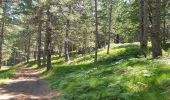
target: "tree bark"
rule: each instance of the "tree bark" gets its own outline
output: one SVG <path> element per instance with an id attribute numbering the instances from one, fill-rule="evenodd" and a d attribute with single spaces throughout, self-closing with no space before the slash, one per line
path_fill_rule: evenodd
<path id="1" fill-rule="evenodd" d="M 37 38 L 37 47 L 38 51 L 37 56 L 37 63 L 38 67 L 41 67 L 41 40 L 42 32 L 41 34 L 42 29 L 42 25 L 41 16 L 41 11 L 42 13 L 40 6 L 37 11 L 37 19 L 38 23 L 37 21 L 38 25 Z"/>
<path id="2" fill-rule="evenodd" d="M 26 56 L 27 62 L 28 63 L 29 63 L 30 57 L 30 50 L 31 42 L 31 38 L 30 33 L 28 39 L 27 52 L 27 56 L 26 54 L 27 58 Z"/>
<path id="3" fill-rule="evenodd" d="M 160 33 L 160 0 L 152 0 L 152 31 L 151 35 L 152 47 L 152 57 L 154 58 L 158 58 L 156 57 L 162 56 L 161 44 Z"/>
<path id="4" fill-rule="evenodd" d="M 69 33 L 70 25 L 70 21 L 67 17 L 66 26 L 66 30 L 64 44 L 64 50 L 65 58 L 65 62 L 68 62 L 70 60 L 69 55 Z M 69 8 L 68 6 L 69 10 L 69 12 L 68 12 L 70 16 L 71 11 L 71 7 L 69 4 Z"/>
<path id="5" fill-rule="evenodd" d="M 86 32 L 83 32 L 83 51 L 82 52 L 83 60 L 85 63 L 86 58 L 85 60 L 86 51 L 87 45 L 86 47 L 87 41 L 87 37 Z"/>
<path id="6" fill-rule="evenodd" d="M 2 19 L 1 28 L 0 41 L 0 70 L 2 66 L 2 47 L 3 49 L 2 45 L 3 47 L 4 37 L 4 30 L 6 18 L 6 10 L 7 4 L 6 6 L 7 0 L 5 0 L 4 7 L 3 8 L 3 12 Z M 3 5 L 3 0 L 1 2 L 2 7 L 3 6 L 2 3 Z"/>
<path id="7" fill-rule="evenodd" d="M 47 71 L 51 69 L 52 68 L 51 59 L 51 44 L 52 40 L 51 42 L 52 37 L 51 39 L 51 33 L 52 29 L 50 28 L 52 28 L 51 19 L 52 16 L 50 12 L 50 7 L 48 4 L 47 10 L 47 14 L 46 12 L 47 16 L 46 27 L 46 37 L 45 35 L 46 39 L 45 48 L 46 54 L 47 60 L 46 58 L 47 62 L 47 66 L 45 67 L 47 67 Z"/>
<path id="8" fill-rule="evenodd" d="M 115 43 L 118 43 L 116 44 L 120 43 L 120 38 L 119 34 L 116 34 L 116 38 Z"/>
<path id="9" fill-rule="evenodd" d="M 111 30 L 112 16 L 112 9 L 113 7 L 112 0 L 111 0 L 110 4 L 109 17 L 109 30 L 108 35 L 109 33 L 108 37 L 108 41 L 107 54 L 109 54 L 110 48 L 110 42 L 111 34 Z"/>
<path id="10" fill-rule="evenodd" d="M 104 47 L 106 50 L 107 46 L 107 28 L 105 24 L 104 31 Z"/>
<path id="11" fill-rule="evenodd" d="M 140 26 L 140 50 L 142 55 L 146 57 L 147 55 L 147 46 L 148 34 L 147 36 L 148 32 L 148 1 L 146 0 L 139 0 L 139 12 Z"/>
<path id="12" fill-rule="evenodd" d="M 95 0 L 95 28 L 96 26 L 95 31 L 95 39 L 96 37 L 95 42 L 95 55 L 94 62 L 96 65 L 98 58 L 98 36 L 99 38 L 98 31 L 98 9 L 97 11 L 98 8 L 97 3 L 98 5 L 97 0 Z"/>
<path id="13" fill-rule="evenodd" d="M 43 66 L 46 66 L 46 49 L 45 45 L 47 44 L 44 43 L 43 56 Z"/>
<path id="14" fill-rule="evenodd" d="M 13 67 L 16 63 L 16 61 L 17 53 L 15 48 L 14 47 L 12 53 L 13 51 L 13 56 L 12 54 L 13 58 Z"/>
<path id="15" fill-rule="evenodd" d="M 162 41 L 162 45 L 165 45 L 166 43 L 166 0 L 163 0 L 163 32 Z"/>
<path id="16" fill-rule="evenodd" d="M 69 31 L 70 25 L 70 21 L 71 20 L 67 19 L 66 27 L 66 31 L 64 43 L 64 48 L 65 58 L 65 62 L 68 62 L 70 60 L 69 55 Z"/>
<path id="17" fill-rule="evenodd" d="M 37 63 L 38 67 L 41 67 L 41 33 L 42 23 L 43 22 L 39 21 L 38 30 L 38 40 L 37 38 L 38 50 L 37 59 Z"/>
<path id="18" fill-rule="evenodd" d="M 34 51 L 33 54 L 35 62 L 36 60 L 37 62 L 37 51 Z"/>
<path id="19" fill-rule="evenodd" d="M 58 46 L 59 51 L 58 49 L 59 53 L 58 51 L 59 54 L 58 55 L 60 58 L 62 56 L 62 52 L 63 46 L 59 45 Z"/>

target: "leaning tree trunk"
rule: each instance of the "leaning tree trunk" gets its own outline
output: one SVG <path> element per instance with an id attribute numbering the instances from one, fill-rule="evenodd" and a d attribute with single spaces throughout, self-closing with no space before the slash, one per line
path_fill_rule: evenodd
<path id="1" fill-rule="evenodd" d="M 52 68 L 51 61 L 51 41 L 52 43 L 51 38 L 52 40 L 51 35 L 51 30 L 52 32 L 51 26 L 52 28 L 51 19 L 52 15 L 51 14 L 49 10 L 50 10 L 50 6 L 48 4 L 47 10 L 47 14 L 46 12 L 47 16 L 46 27 L 46 37 L 45 35 L 46 39 L 45 48 L 46 54 L 47 60 L 46 58 L 47 62 L 47 66 L 45 67 L 47 67 L 47 71 L 51 69 Z"/>
<path id="2" fill-rule="evenodd" d="M 152 0 L 152 31 L 151 35 L 152 47 L 152 54 L 153 58 L 158 58 L 156 57 L 162 56 L 161 44 L 160 33 L 160 0 Z"/>
<path id="3" fill-rule="evenodd" d="M 147 40 L 148 36 L 147 34 L 148 32 L 148 4 L 147 0 L 139 0 L 139 12 L 140 26 L 140 46 L 141 54 L 145 56 L 146 58 L 147 54 L 147 42 L 148 38 Z"/>

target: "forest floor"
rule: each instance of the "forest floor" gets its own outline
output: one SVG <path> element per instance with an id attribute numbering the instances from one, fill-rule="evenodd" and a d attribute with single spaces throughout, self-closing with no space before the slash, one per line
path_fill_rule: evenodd
<path id="1" fill-rule="evenodd" d="M 36 69 L 26 68 L 19 68 L 16 72 L 16 74 L 14 78 L 9 80 L 4 84 L 0 86 L 0 91 L 1 97 L 0 95 L 0 100 L 32 100 L 49 100 L 51 96 L 51 91 L 49 87 L 48 86 L 47 82 L 43 80 L 39 77 L 38 72 Z"/>
<path id="2" fill-rule="evenodd" d="M 52 99 L 55 100 L 59 99 L 62 100 L 98 100 L 118 100 L 116 99 L 123 100 L 170 100 L 170 57 L 169 52 L 170 44 L 166 46 L 163 50 L 163 56 L 158 59 L 152 59 L 150 54 L 148 58 L 139 57 L 140 51 L 138 43 L 127 43 L 121 44 L 111 45 L 110 53 L 108 56 L 105 49 L 100 49 L 98 55 L 98 64 L 93 64 L 94 53 L 88 54 L 86 56 L 78 55 L 74 55 L 70 56 L 71 61 L 68 63 L 64 63 L 64 57 L 60 57 L 52 56 L 52 61 L 53 69 L 46 73 L 45 68 L 37 68 L 36 61 L 32 60 L 28 63 L 24 62 L 17 65 L 13 68 L 8 69 L 0 70 L 0 82 L 7 83 L 0 86 L 0 100 L 46 100 L 51 99 L 50 96 L 52 96 Z M 11 79 L 11 75 L 13 78 L 13 73 L 17 73 L 13 79 L 7 82 L 2 80 Z M 19 70 L 15 71 L 16 67 Z M 49 86 L 51 89 L 50 91 Z"/>
<path id="3" fill-rule="evenodd" d="M 71 60 L 68 64 L 64 62 L 64 57 L 53 57 L 52 60 L 53 69 L 49 73 L 42 76 L 42 77 L 49 82 L 49 86 L 51 87 L 53 91 L 60 91 L 61 95 L 58 97 L 62 100 L 93 100 L 118 100 L 116 99 L 123 100 L 170 100 L 170 65 L 169 52 L 170 44 L 163 48 L 163 56 L 158 59 L 152 59 L 149 51 L 148 59 L 138 56 L 140 53 L 139 45 L 136 43 L 126 43 L 122 44 L 111 45 L 110 53 L 108 56 L 105 49 L 100 49 L 98 55 L 99 59 L 97 64 L 93 64 L 93 60 L 94 56 L 93 54 L 87 54 L 84 58 L 80 55 L 70 56 Z M 37 63 L 32 62 L 26 65 L 35 67 Z M 148 48 L 151 50 L 151 47 Z"/>

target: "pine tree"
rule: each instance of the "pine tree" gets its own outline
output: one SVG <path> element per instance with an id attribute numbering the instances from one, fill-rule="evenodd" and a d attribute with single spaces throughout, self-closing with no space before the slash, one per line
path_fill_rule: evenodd
<path id="1" fill-rule="evenodd" d="M 158 58 L 156 57 L 162 56 L 161 44 L 160 33 L 161 33 L 160 28 L 160 0 L 152 0 L 152 30 L 151 35 L 152 49 L 152 54 L 153 58 Z"/>

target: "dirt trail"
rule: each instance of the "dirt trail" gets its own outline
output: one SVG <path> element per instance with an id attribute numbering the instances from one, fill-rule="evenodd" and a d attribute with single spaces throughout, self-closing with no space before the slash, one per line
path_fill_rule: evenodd
<path id="1" fill-rule="evenodd" d="M 0 100 L 50 100 L 51 96 L 51 91 L 48 86 L 47 82 L 41 79 L 40 78 L 38 75 L 37 70 L 35 70 L 28 68 L 20 68 L 22 69 L 18 69 L 15 77 L 7 82 L 7 83 L 1 86 L 0 87 Z"/>

